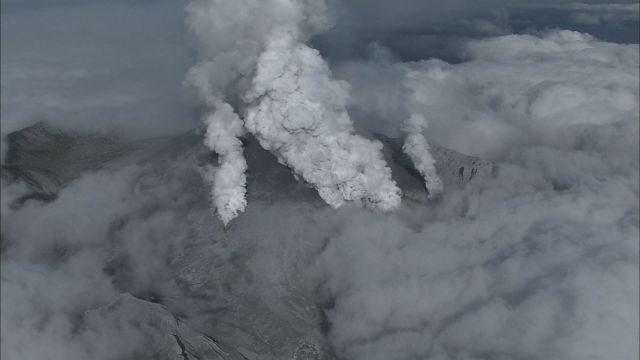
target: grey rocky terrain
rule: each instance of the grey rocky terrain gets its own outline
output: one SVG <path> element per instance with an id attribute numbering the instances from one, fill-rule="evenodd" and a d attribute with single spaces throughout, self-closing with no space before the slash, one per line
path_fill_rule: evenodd
<path id="1" fill-rule="evenodd" d="M 122 294 L 114 303 L 84 312 L 78 320 L 78 331 L 86 333 L 96 332 L 112 338 L 127 337 L 117 329 L 133 327 L 144 340 L 136 343 L 145 350 L 131 350 L 127 355 L 158 359 L 330 359 L 335 358 L 325 339 L 326 327 L 323 311 L 331 307 L 330 301 L 317 296 L 313 277 L 308 270 L 313 255 L 322 249 L 324 241 L 322 232 L 299 234 L 293 229 L 275 229 L 272 234 L 256 233 L 255 227 L 245 224 L 268 223 L 276 216 L 290 218 L 292 222 L 307 222 L 311 228 L 323 227 L 334 211 L 325 205 L 313 189 L 297 179 L 268 152 L 262 149 L 254 139 L 245 139 L 245 154 L 249 167 L 247 196 L 250 206 L 226 228 L 211 212 L 207 187 L 200 174 L 201 166 L 217 161 L 201 144 L 200 137 L 194 132 L 180 136 L 128 142 L 113 137 L 63 132 L 41 123 L 8 135 L 9 149 L 2 175 L 20 179 L 28 184 L 32 192 L 13 205 L 19 207 L 30 201 L 55 202 L 58 193 L 85 174 L 106 169 L 112 171 L 134 165 L 140 169 L 133 191 L 154 198 L 156 189 L 169 189 L 180 196 L 179 200 L 160 203 L 150 200 L 138 210 L 113 222 L 109 235 L 108 257 L 103 269 Z M 171 255 L 160 263 L 154 282 L 134 282 L 136 264 L 131 255 L 130 245 L 151 240 L 126 237 L 127 224 L 159 211 L 169 212 L 186 230 L 187 236 L 182 232 L 162 234 L 161 246 L 169 247 Z M 439 173 L 445 185 L 445 193 L 476 179 L 491 176 L 494 167 L 492 163 L 433 145 Z M 378 135 L 394 177 L 404 195 L 406 206 L 428 208 L 427 190 L 406 156 L 401 151 L 402 141 Z M 260 238 L 274 239 L 266 245 Z M 278 215 L 269 210 L 278 205 Z"/>

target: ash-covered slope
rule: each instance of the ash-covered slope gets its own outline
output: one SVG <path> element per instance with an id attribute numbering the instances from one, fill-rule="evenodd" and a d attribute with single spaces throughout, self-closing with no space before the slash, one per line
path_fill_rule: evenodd
<path id="1" fill-rule="evenodd" d="M 198 144 L 199 137 L 194 133 L 172 138 L 159 138 L 138 142 L 129 142 L 119 141 L 113 137 L 88 134 L 83 135 L 60 131 L 43 123 L 39 123 L 8 135 L 9 150 L 4 168 L 14 175 L 26 181 L 33 189 L 35 194 L 48 198 L 54 196 L 62 186 L 80 176 L 83 172 L 100 169 L 119 159 L 146 156 L 157 153 L 186 150 L 198 153 L 198 161 L 201 166 L 205 162 L 215 163 L 215 155 L 205 155 L 206 151 Z M 249 166 L 248 199 L 275 200 L 283 198 L 308 201 L 316 199 L 318 195 L 302 182 L 296 179 L 286 167 L 275 160 L 271 154 L 260 147 L 257 141 L 248 137 L 244 142 L 244 152 Z M 432 144 L 432 151 L 438 173 L 446 187 L 450 188 L 465 184 L 474 178 L 490 176 L 494 169 L 494 164 L 486 160 L 464 154 Z M 375 134 L 376 139 L 383 143 L 385 159 L 392 169 L 393 177 L 402 191 L 404 197 L 421 203 L 427 200 L 422 178 L 415 169 L 410 159 L 402 150 L 402 139 L 388 137 L 381 134 Z"/>
<path id="2" fill-rule="evenodd" d="M 49 201 L 52 207 L 66 196 L 65 189 L 74 187 L 86 174 L 104 174 L 133 171 L 129 204 L 108 226 L 104 244 L 98 244 L 104 253 L 103 273 L 123 295 L 116 299 L 105 299 L 103 306 L 84 314 L 79 333 L 96 333 L 109 340 L 119 338 L 117 329 L 125 329 L 137 335 L 135 344 L 122 350 L 126 356 L 148 355 L 158 359 L 334 359 L 327 342 L 323 309 L 331 306 L 319 303 L 316 289 L 308 270 L 314 255 L 322 251 L 329 220 L 336 211 L 325 204 L 315 190 L 298 179 L 253 139 L 245 139 L 244 152 L 249 166 L 247 193 L 249 204 L 246 211 L 226 227 L 213 215 L 201 169 L 207 164 L 215 164 L 216 158 L 203 145 L 196 133 L 132 143 L 102 136 L 64 133 L 42 123 L 9 135 L 9 151 L 2 175 L 12 175 L 28 183 L 33 193 L 23 198 L 13 206 L 28 206 L 32 198 Z M 385 157 L 404 196 L 411 206 L 428 207 L 427 193 L 421 178 L 402 151 L 400 140 L 378 137 L 383 140 Z M 447 192 L 477 178 L 490 176 L 493 164 L 449 150 L 434 147 L 433 152 Z M 176 222 L 159 235 L 146 235 L 138 229 L 163 228 L 163 223 L 154 223 L 155 215 Z M 57 245 L 55 261 L 65 261 L 77 248 Z M 298 233 L 297 227 L 273 227 L 282 221 L 308 222 L 306 233 Z"/>
<path id="3" fill-rule="evenodd" d="M 184 322 L 174 316 L 162 305 L 139 299 L 127 293 L 122 293 L 117 300 L 110 304 L 85 313 L 81 322 L 81 327 L 108 337 L 114 343 L 122 347 L 120 351 L 125 354 L 135 354 L 135 358 L 140 360 L 147 359 L 187 360 L 192 359 L 233 360 L 247 359 L 233 349 L 222 344 L 213 338 L 193 330 Z M 136 344 L 131 344 L 131 338 L 136 339 Z M 139 347 L 145 349 L 140 352 Z"/>
<path id="4" fill-rule="evenodd" d="M 107 163 L 124 155 L 134 148 L 131 144 L 118 143 L 112 137 L 89 135 L 81 136 L 60 131 L 40 123 L 8 135 L 8 142 L 9 148 L 5 165 L 5 169 L 26 181 L 39 194 L 45 197 L 55 196 L 61 186 L 76 178 L 85 171 L 98 169 Z"/>

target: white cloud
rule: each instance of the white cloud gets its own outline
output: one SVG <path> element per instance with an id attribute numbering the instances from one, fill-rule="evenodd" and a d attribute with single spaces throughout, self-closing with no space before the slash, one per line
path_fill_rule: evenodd
<path id="1" fill-rule="evenodd" d="M 359 124 L 388 132 L 410 114 L 423 114 L 429 122 L 428 140 L 464 153 L 497 159 L 504 157 L 513 146 L 543 143 L 549 145 L 571 147 L 577 142 L 575 126 L 634 126 L 627 120 L 636 118 L 638 111 L 638 45 L 622 45 L 596 41 L 588 35 L 567 31 L 554 31 L 540 37 L 529 35 L 511 35 L 469 42 L 463 51 L 468 60 L 458 65 L 452 65 L 436 59 L 390 66 L 358 62 L 351 62 L 339 67 L 337 74 L 352 83 L 354 97 L 351 105 L 369 115 L 382 117 L 385 123 Z M 412 89 L 407 89 L 404 78 L 410 72 L 414 78 Z M 371 80 L 384 79 L 384 86 Z"/>
<path id="2" fill-rule="evenodd" d="M 603 43 L 579 33 L 560 31 L 541 36 L 515 35 L 471 41 L 466 50 L 468 61 L 454 65 L 435 60 L 393 66 L 351 63 L 338 72 L 354 83 L 355 106 L 382 114 L 400 125 L 407 112 L 429 118 L 428 140 L 500 161 L 497 174 L 459 191 L 446 191 L 440 202 L 424 212 L 422 225 L 415 231 L 404 225 L 401 215 L 398 219 L 358 215 L 348 220 L 351 225 L 330 241 L 317 266 L 324 271 L 324 289 L 334 305 L 326 311 L 331 322 L 330 339 L 339 355 L 349 359 L 470 358 L 617 358 L 632 359 L 638 356 L 638 181 L 638 46 Z M 365 76 L 373 66 L 384 78 L 396 74 L 398 80 L 385 82 L 389 87 L 374 87 L 369 95 Z M 410 103 L 377 103 L 374 99 L 411 99 Z M 404 74 L 411 74 L 413 89 L 405 89 Z"/>
<path id="3" fill-rule="evenodd" d="M 592 181 L 560 192 L 552 190 L 552 178 L 535 185 L 537 169 L 510 166 L 490 183 L 462 194 L 446 197 L 444 204 L 428 216 L 421 231 L 411 231 L 399 220 L 361 217 L 349 218 L 350 227 L 331 240 L 320 261 L 326 275 L 325 289 L 336 304 L 327 311 L 331 325 L 330 338 L 339 355 L 353 359 L 406 359 L 414 356 L 451 358 L 466 355 L 476 358 L 504 357 L 509 358 L 633 358 L 637 356 L 637 326 L 638 306 L 637 225 L 637 192 L 611 178 Z"/>

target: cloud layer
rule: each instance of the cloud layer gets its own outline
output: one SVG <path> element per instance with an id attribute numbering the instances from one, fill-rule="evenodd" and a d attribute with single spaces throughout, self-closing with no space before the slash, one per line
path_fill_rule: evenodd
<path id="1" fill-rule="evenodd" d="M 385 93 L 365 86 L 354 105 L 393 118 L 388 109 L 398 109 L 397 120 L 409 112 L 429 119 L 429 138 L 441 144 L 500 161 L 496 176 L 459 192 L 445 192 L 442 202 L 425 210 L 420 227 L 413 231 L 400 221 L 356 216 L 346 230 L 331 240 L 319 261 L 324 273 L 324 289 L 333 304 L 326 310 L 331 323 L 330 338 L 340 356 L 351 359 L 400 359 L 423 358 L 454 359 L 517 358 L 636 358 L 638 352 L 638 303 L 638 47 L 601 43 L 584 34 L 557 30 L 541 37 L 512 35 L 470 42 L 465 49 L 467 61 L 454 66 L 437 60 L 406 64 L 349 63 L 340 73 L 353 81 L 356 94 L 373 67 L 383 75 L 400 77 Z M 413 100 L 408 103 L 376 103 L 375 98 L 394 99 L 403 92 Z M 406 76 L 413 80 L 406 90 Z"/>

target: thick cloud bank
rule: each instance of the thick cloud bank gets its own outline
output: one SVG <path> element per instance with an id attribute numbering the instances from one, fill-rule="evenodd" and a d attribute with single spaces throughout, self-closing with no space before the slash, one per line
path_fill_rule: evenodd
<path id="1" fill-rule="evenodd" d="M 332 79 L 330 70 L 318 52 L 304 44 L 309 36 L 327 27 L 329 23 L 325 1 L 253 1 L 233 2 L 196 0 L 189 5 L 189 22 L 197 39 L 201 60 L 191 71 L 189 78 L 214 112 L 225 111 L 225 116 L 209 116 L 207 122 L 207 146 L 220 155 L 220 168 L 216 170 L 212 194 L 220 218 L 226 223 L 245 208 L 245 167 L 239 145 L 239 116 L 244 119 L 246 129 L 259 139 L 262 146 L 269 150 L 303 179 L 315 187 L 322 198 L 333 207 L 340 207 L 344 201 L 356 201 L 387 210 L 399 206 L 400 194 L 382 157 L 379 144 L 354 135 L 350 118 L 345 108 L 349 89 L 346 83 Z M 235 103 L 235 111 L 229 103 Z"/>
<path id="2" fill-rule="evenodd" d="M 638 45 L 622 45 L 597 41 L 588 35 L 569 31 L 552 31 L 540 36 L 526 35 L 510 35 L 469 42 L 461 52 L 468 61 L 454 65 L 435 59 L 409 63 L 383 64 L 368 62 L 346 62 L 336 71 L 340 76 L 348 80 L 354 89 L 351 106 L 373 118 L 385 119 L 368 125 L 377 131 L 389 132 L 394 130 L 388 124 L 399 123 L 411 114 L 421 114 L 428 120 L 429 128 L 425 134 L 429 140 L 465 153 L 496 159 L 506 157 L 509 149 L 541 143 L 568 148 L 575 145 L 579 134 L 598 125 L 633 127 L 633 122 L 620 120 L 637 118 L 638 108 Z M 635 136 L 634 132 L 620 132 L 626 137 Z M 383 79 L 384 85 L 374 80 Z"/>
<path id="3" fill-rule="evenodd" d="M 373 221 L 365 216 L 350 220 L 352 224 L 330 242 L 319 262 L 325 273 L 323 290 L 333 302 L 327 311 L 331 325 L 329 336 L 339 355 L 349 359 L 490 359 L 494 358 L 523 359 L 634 359 L 638 357 L 638 46 L 602 43 L 584 34 L 556 30 L 543 36 L 513 35 L 474 41 L 465 48 L 468 61 L 454 66 L 437 60 L 395 65 L 349 64 L 342 73 L 365 93 L 355 105 L 372 110 L 377 102 L 356 84 L 364 83 L 373 66 L 385 76 L 398 75 L 397 88 L 389 86 L 389 93 L 400 92 L 405 85 L 404 74 L 419 80 L 408 94 L 415 100 L 400 113 L 422 114 L 429 119 L 429 136 L 442 144 L 496 159 L 501 163 L 493 179 L 455 193 L 446 193 L 441 203 L 426 209 L 417 231 L 391 219 Z M 404 107 L 403 103 L 380 106 L 380 112 Z"/>

